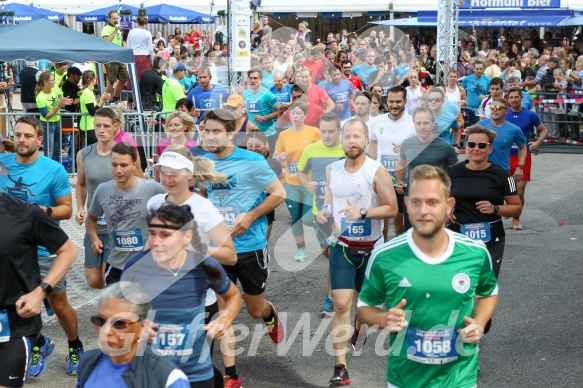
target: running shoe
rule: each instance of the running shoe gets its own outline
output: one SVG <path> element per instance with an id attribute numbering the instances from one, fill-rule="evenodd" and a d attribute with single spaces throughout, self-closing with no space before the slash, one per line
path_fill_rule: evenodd
<path id="1" fill-rule="evenodd" d="M 523 230 L 523 228 L 519 221 L 519 217 L 513 217 L 512 221 L 513 223 L 513 230 Z"/>
<path id="2" fill-rule="evenodd" d="M 268 326 L 267 333 L 271 339 L 275 344 L 282 342 L 285 336 L 285 329 L 283 324 L 279 318 L 277 313 L 273 305 L 268 301 L 271 311 L 271 312 L 274 317 L 274 322 Z"/>
<path id="3" fill-rule="evenodd" d="M 76 376 L 78 371 L 78 364 L 81 357 L 84 353 L 84 347 L 82 347 L 77 349 L 71 348 L 69 348 L 69 354 L 67 357 L 67 359 L 69 363 L 67 371 L 68 376 Z"/>
<path id="4" fill-rule="evenodd" d="M 321 315 L 324 316 L 332 316 L 333 314 L 333 300 L 327 295 L 324 303 L 321 310 Z"/>
<path id="5" fill-rule="evenodd" d="M 240 375 L 236 380 L 231 378 L 227 375 L 226 374 L 223 378 L 223 387 L 226 388 L 242 388 L 242 385 Z"/>
<path id="6" fill-rule="evenodd" d="M 366 334 L 366 329 L 366 327 L 364 327 L 364 329 L 362 324 L 357 325 L 358 320 L 356 314 L 355 316 L 353 326 L 353 334 L 350 341 L 351 346 L 353 350 L 356 350 L 358 339 L 361 334 Z M 367 338 L 367 336 L 365 335 L 364 339 L 362 343 L 361 349 L 363 348 L 366 342 Z"/>
<path id="7" fill-rule="evenodd" d="M 44 335 L 45 344 L 40 348 L 35 346 L 32 351 L 31 362 L 28 372 L 30 377 L 40 377 L 45 371 L 47 367 L 46 358 L 53 352 L 55 344 L 51 339 Z"/>
<path id="8" fill-rule="evenodd" d="M 294 257 L 294 260 L 297 262 L 302 262 L 306 259 L 307 255 L 307 252 L 305 247 L 303 248 L 298 249 Z"/>
<path id="9" fill-rule="evenodd" d="M 349 385 L 351 384 L 349 376 L 348 371 L 344 365 L 339 363 L 334 366 L 334 373 L 332 377 L 329 381 L 329 387 L 339 387 Z"/>

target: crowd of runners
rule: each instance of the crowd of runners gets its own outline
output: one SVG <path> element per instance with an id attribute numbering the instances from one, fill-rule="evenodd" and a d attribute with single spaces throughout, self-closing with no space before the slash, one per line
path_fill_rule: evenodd
<path id="1" fill-rule="evenodd" d="M 327 290 L 318 313 L 330 318 L 330 333 L 335 355 L 330 361 L 329 386 L 351 385 L 346 349 L 364 346 L 368 326 L 390 331 L 391 348 L 386 376 L 389 387 L 474 387 L 478 381 L 479 340 L 492 326 L 505 243 L 504 218 L 513 218 L 513 229 L 519 230 L 526 186 L 531 177 L 532 155 L 548 134 L 519 79 L 484 76 L 484 63 L 478 59 L 461 83 L 457 69 L 449 70 L 445 84 L 435 84 L 429 46 L 399 39 L 397 51 L 385 49 L 390 38 L 374 31 L 361 39 L 349 33 L 329 34 L 325 43 L 311 42 L 306 24 L 285 43 L 272 38 L 268 18 L 261 19 L 261 36 L 250 37 L 255 43 L 253 68 L 246 72 L 237 94 L 214 83 L 214 59 L 223 48 L 191 57 L 188 52 L 197 36 L 176 34 L 172 39 L 174 65 L 152 49 L 159 46 L 140 20 L 127 39 L 136 56 L 145 108 L 165 111 L 164 136 L 155 147 L 156 163 L 144 172 L 137 142 L 124 128 L 124 113 L 116 104 L 127 75 L 124 64 L 107 64 L 108 92 L 97 98 L 92 94 L 95 72 L 66 64 L 50 72 L 30 72 L 36 87 L 26 110 L 40 115 L 17 118 L 10 152 L 0 154 L 0 221 L 4 227 L 0 237 L 0 387 L 21 387 L 28 376 L 42 379 L 56 342 L 42 333 L 41 306 L 57 317 L 68 341 L 68 372 L 83 387 L 126 386 L 241 388 L 247 372 L 238 368 L 233 321 L 243 313 L 262 323 L 275 346 L 286 339 L 286 328 L 278 314 L 278 301 L 265 293 L 270 263 L 268 247 L 273 222 L 289 224 L 296 251 L 275 253 L 281 260 L 304 262 L 312 250 L 330 263 L 320 282 Z M 66 275 L 81 250 L 88 287 L 103 289 L 91 320 L 99 336 L 99 346 L 82 341 L 77 315 L 67 299 Z M 75 215 L 70 180 L 60 161 L 60 109 L 76 105 L 89 117 L 81 127 L 81 150 L 76 154 Z M 83 246 L 75 246 L 58 224 L 73 218 L 86 232 Z M 122 42 L 117 12 L 112 11 L 100 36 L 116 45 Z M 275 220 L 275 209 L 284 202 L 290 216 Z M 314 234 L 319 246 L 306 246 L 307 234 Z M 213 363 L 213 353 L 219 352 L 223 364 Z"/>

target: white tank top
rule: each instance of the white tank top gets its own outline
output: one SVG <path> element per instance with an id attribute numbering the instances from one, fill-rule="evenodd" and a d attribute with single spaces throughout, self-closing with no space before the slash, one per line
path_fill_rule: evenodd
<path id="1" fill-rule="evenodd" d="M 333 195 L 333 202 L 334 234 L 350 241 L 377 241 L 381 236 L 383 220 L 371 219 L 358 220 L 351 222 L 346 219 L 343 214 L 337 213 L 348 206 L 347 200 L 349 200 L 358 208 L 368 208 L 380 206 L 381 202 L 379 198 L 372 188 L 373 180 L 377 170 L 383 165 L 372 159 L 366 156 L 364 164 L 356 173 L 348 173 L 344 168 L 345 160 L 340 160 L 331 164 L 330 189 Z"/>
<path id="2" fill-rule="evenodd" d="M 456 87 L 454 91 L 450 93 L 450 92 L 447 91 L 447 87 L 446 89 L 446 93 L 447 101 L 449 101 L 459 106 L 459 102 L 461 101 L 461 95 L 458 84 Z"/>

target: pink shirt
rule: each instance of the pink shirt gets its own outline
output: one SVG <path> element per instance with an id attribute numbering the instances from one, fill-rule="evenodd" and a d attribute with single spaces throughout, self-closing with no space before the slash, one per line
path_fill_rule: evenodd
<path id="1" fill-rule="evenodd" d="M 166 148 L 172 144 L 171 140 L 168 138 L 163 138 L 158 141 L 157 148 L 157 152 L 158 156 L 162 155 L 162 154 Z M 184 146 L 189 149 L 198 146 L 197 142 L 192 139 L 188 138 Z"/>
<path id="2" fill-rule="evenodd" d="M 131 144 L 136 150 L 138 150 L 138 146 L 132 135 L 129 134 L 122 130 L 121 129 L 117 136 L 115 136 L 114 141 L 115 143 L 119 143 L 124 142 Z"/>

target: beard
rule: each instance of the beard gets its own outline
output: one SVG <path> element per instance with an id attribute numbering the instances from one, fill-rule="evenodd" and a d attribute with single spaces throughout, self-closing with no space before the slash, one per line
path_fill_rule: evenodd
<path id="1" fill-rule="evenodd" d="M 434 219 L 433 223 L 426 225 L 419 223 L 414 219 L 410 218 L 411 225 L 413 226 L 414 230 L 419 236 L 424 238 L 429 239 L 433 237 L 442 230 L 445 224 L 445 214 L 444 217 Z"/>
<path id="2" fill-rule="evenodd" d="M 37 152 L 37 148 L 26 148 L 26 150 L 22 150 L 18 148 L 16 149 L 16 153 L 20 156 L 24 158 L 27 158 L 32 156 Z"/>
<path id="3" fill-rule="evenodd" d="M 356 159 L 365 152 L 364 148 L 363 148 L 358 145 L 353 146 L 356 147 L 356 150 L 352 149 L 346 150 L 344 151 L 347 158 L 352 159 Z"/>

